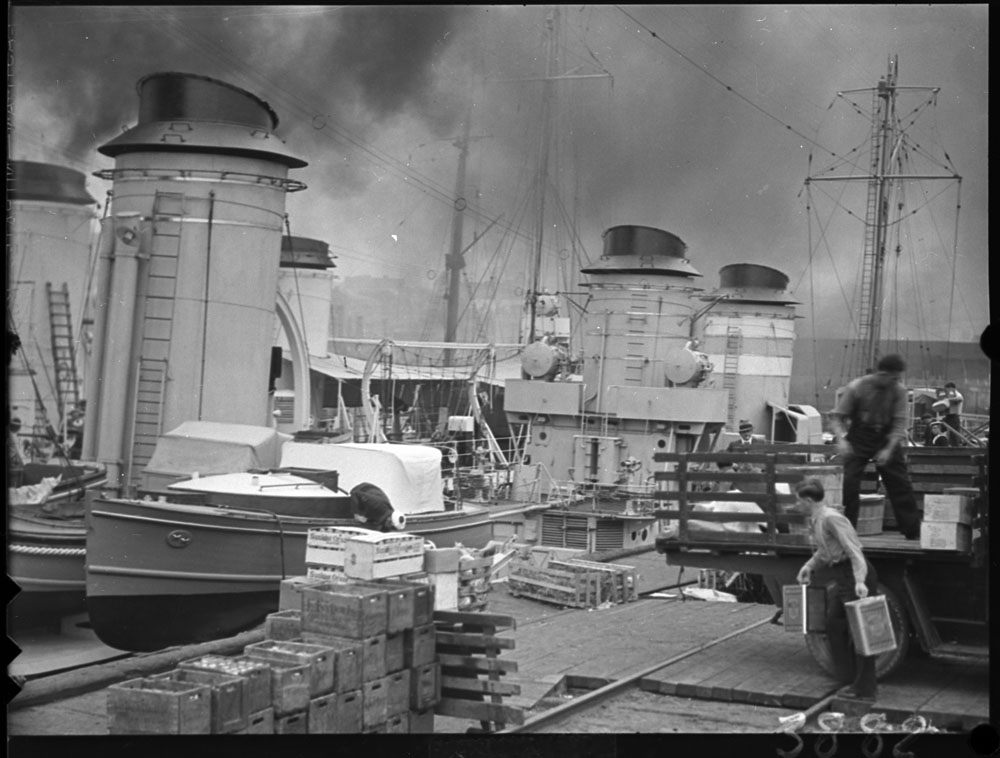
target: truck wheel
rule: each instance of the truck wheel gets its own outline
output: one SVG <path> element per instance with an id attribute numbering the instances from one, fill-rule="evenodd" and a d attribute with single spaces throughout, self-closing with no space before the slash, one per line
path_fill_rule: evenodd
<path id="1" fill-rule="evenodd" d="M 896 594 L 880 582 L 878 586 L 878 592 L 886 597 L 892 624 L 897 643 L 896 649 L 882 654 L 876 657 L 876 676 L 881 679 L 896 670 L 906 658 L 910 648 L 910 626 L 904 607 Z M 814 659 L 827 674 L 837 676 L 826 633 L 810 633 L 805 635 L 807 648 Z"/>

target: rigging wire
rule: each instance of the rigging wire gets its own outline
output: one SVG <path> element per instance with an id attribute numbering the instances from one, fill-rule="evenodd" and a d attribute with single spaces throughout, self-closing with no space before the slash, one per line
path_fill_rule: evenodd
<path id="1" fill-rule="evenodd" d="M 666 47 L 738 98 L 768 118 L 778 123 L 790 132 L 803 139 L 832 156 L 837 157 L 836 153 L 809 137 L 794 127 L 778 118 L 719 78 L 677 48 L 656 32 L 637 19 L 621 6 L 615 6 L 615 8 Z"/>

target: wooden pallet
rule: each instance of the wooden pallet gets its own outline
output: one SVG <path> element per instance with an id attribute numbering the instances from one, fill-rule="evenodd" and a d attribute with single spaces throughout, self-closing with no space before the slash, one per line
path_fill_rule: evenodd
<path id="1" fill-rule="evenodd" d="M 508 591 L 515 597 L 521 596 L 567 607 L 584 608 L 594 608 L 602 602 L 601 584 L 605 574 L 575 567 L 567 571 L 551 567 L 539 568 L 524 564 L 520 564 L 511 568 L 508 578 Z"/>
<path id="2" fill-rule="evenodd" d="M 638 585 L 637 572 L 633 567 L 616 564 L 603 563 L 575 558 L 571 558 L 564 561 L 550 560 L 549 567 L 560 569 L 565 567 L 571 570 L 584 570 L 597 572 L 601 574 L 603 579 L 601 596 L 603 601 L 610 601 L 617 604 L 634 601 L 638 598 L 637 585 Z"/>
<path id="3" fill-rule="evenodd" d="M 502 650 L 514 649 L 514 639 L 496 636 L 498 631 L 515 628 L 515 621 L 512 617 L 493 614 L 438 611 L 433 614 L 436 633 L 436 651 L 441 670 L 441 698 L 433 711 L 437 714 L 480 721 L 481 732 L 493 732 L 501 730 L 508 724 L 522 724 L 524 720 L 523 710 L 503 703 L 504 696 L 521 694 L 519 685 L 502 681 L 502 677 L 508 673 L 517 671 L 517 662 L 499 658 Z"/>

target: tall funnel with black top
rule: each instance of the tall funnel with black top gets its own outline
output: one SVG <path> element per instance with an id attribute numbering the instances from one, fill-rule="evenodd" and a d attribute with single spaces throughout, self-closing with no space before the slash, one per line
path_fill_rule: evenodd
<path id="1" fill-rule="evenodd" d="M 268 385 L 286 194 L 305 187 L 288 176 L 290 169 L 305 166 L 274 133 L 279 120 L 268 104 L 253 94 L 216 79 L 186 73 L 166 72 L 147 75 L 138 81 L 138 124 L 99 148 L 100 153 L 115 158 L 115 167 L 95 174 L 112 182 L 112 207 L 101 234 L 95 349 L 102 380 L 93 390 L 91 418 L 99 422 L 85 440 L 85 450 L 109 466 L 112 482 L 134 484 L 159 435 L 190 419 L 266 426 L 269 421 Z"/>

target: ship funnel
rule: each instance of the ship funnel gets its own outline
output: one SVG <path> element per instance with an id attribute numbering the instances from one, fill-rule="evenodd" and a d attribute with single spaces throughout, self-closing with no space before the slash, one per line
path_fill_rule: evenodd
<path id="1" fill-rule="evenodd" d="M 290 154 L 282 141 L 273 133 L 278 123 L 278 117 L 266 102 L 254 95 L 230 84 L 205 76 L 173 72 L 163 72 L 146 75 L 138 81 L 137 90 L 140 99 L 138 125 L 98 148 L 102 154 L 114 157 L 130 152 L 155 150 L 161 151 L 212 152 L 263 158 L 294 168 L 306 166 L 306 162 Z"/>
<path id="2" fill-rule="evenodd" d="M 703 299 L 714 299 L 725 293 L 730 301 L 750 303 L 754 302 L 792 305 L 800 303 L 787 292 L 789 278 L 779 270 L 758 264 L 739 263 L 723 266 L 720 270 L 720 286 L 717 290 L 704 294 Z"/>
<path id="3" fill-rule="evenodd" d="M 99 428 L 84 440 L 84 451 L 107 463 L 112 486 L 139 484 L 159 435 L 191 420 L 254 425 L 272 424 L 272 401 L 268 394 L 277 307 L 286 194 L 306 187 L 288 176 L 289 170 L 307 164 L 291 154 L 273 132 L 279 120 L 263 100 L 230 84 L 202 76 L 170 72 L 151 74 L 138 80 L 138 124 L 98 149 L 115 160 L 115 167 L 94 174 L 112 182 L 112 210 L 103 235 L 105 248 L 96 277 L 99 292 L 94 353 L 102 380 L 87 404 Z M 328 309 L 328 279 L 313 282 Z M 326 270 L 307 273 L 328 277 Z M 300 282 L 310 278 L 299 271 Z"/>
<path id="4" fill-rule="evenodd" d="M 78 171 L 57 165 L 27 161 L 15 161 L 11 162 L 11 182 L 9 186 L 9 199 L 14 200 L 64 203 L 74 205 L 90 205 L 96 202 L 85 189 L 85 175 Z"/>

